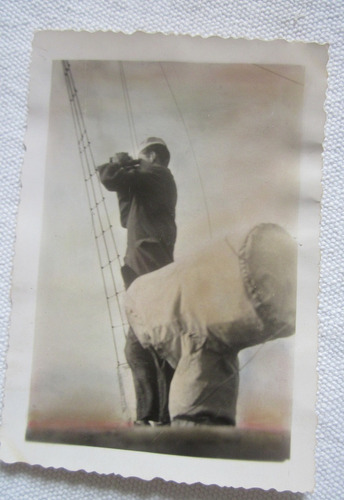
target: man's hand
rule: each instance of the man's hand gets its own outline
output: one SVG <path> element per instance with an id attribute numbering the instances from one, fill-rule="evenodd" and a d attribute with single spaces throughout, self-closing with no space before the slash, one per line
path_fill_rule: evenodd
<path id="1" fill-rule="evenodd" d="M 138 170 L 140 164 L 140 160 L 135 160 L 126 153 L 118 153 L 111 157 L 109 162 L 96 168 L 99 174 L 100 180 L 106 189 L 113 191 L 119 191 L 128 188 L 131 183 L 136 171 Z"/>
<path id="2" fill-rule="evenodd" d="M 117 165 L 123 166 L 123 167 L 128 165 L 132 161 L 133 161 L 132 157 L 130 157 L 128 153 L 124 152 L 120 152 L 122 153 L 117 153 L 112 157 L 110 157 L 110 163 L 119 164 Z"/>

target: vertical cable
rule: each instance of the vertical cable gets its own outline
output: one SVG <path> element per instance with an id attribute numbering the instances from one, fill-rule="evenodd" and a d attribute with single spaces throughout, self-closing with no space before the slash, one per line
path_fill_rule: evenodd
<path id="1" fill-rule="evenodd" d="M 160 67 L 170 93 L 174 102 L 180 118 L 183 124 L 186 133 L 193 158 L 195 164 L 203 197 L 204 205 L 206 213 L 210 238 L 212 238 L 212 230 L 209 209 L 205 194 L 205 190 L 201 174 L 199 165 L 195 151 L 193 145 L 191 138 L 190 132 L 174 92 L 168 78 L 162 63 L 160 61 Z"/>
<path id="2" fill-rule="evenodd" d="M 119 69 L 122 87 L 124 99 L 127 115 L 130 132 L 133 152 L 137 152 L 138 147 L 138 143 L 137 136 L 133 114 L 129 93 L 127 82 L 122 61 L 119 61 Z"/>

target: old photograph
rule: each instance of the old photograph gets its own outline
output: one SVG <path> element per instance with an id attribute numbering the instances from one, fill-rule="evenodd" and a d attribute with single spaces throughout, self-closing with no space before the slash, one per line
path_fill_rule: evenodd
<path id="1" fill-rule="evenodd" d="M 320 196 L 321 147 L 324 116 L 322 108 L 326 81 L 326 48 L 311 47 L 310 54 L 298 44 L 275 44 L 273 51 L 243 40 L 245 49 L 220 39 L 221 57 L 207 40 L 187 40 L 184 54 L 165 36 L 165 58 L 150 41 L 145 52 L 140 40 L 126 44 L 120 39 L 112 57 L 64 49 L 39 66 L 32 83 L 39 104 L 39 79 L 44 80 L 44 112 L 33 104 L 30 109 L 35 137 L 26 147 L 41 150 L 39 165 L 29 162 L 23 182 L 26 224 L 18 244 L 34 239 L 34 260 L 23 259 L 17 268 L 34 268 L 33 293 L 28 301 L 29 278 L 21 288 L 19 271 L 19 304 L 30 303 L 30 352 L 20 353 L 29 359 L 20 420 L 20 434 L 24 448 L 34 453 L 28 463 L 48 464 L 39 451 L 50 445 L 55 450 L 105 457 L 102 453 L 121 452 L 143 457 L 176 460 L 218 459 L 223 467 L 263 467 L 272 467 L 286 478 L 303 453 L 296 443 L 308 417 L 311 433 L 315 430 L 317 247 L 320 205 L 307 202 Z M 101 472 L 121 472 L 111 460 L 104 468 L 105 458 L 74 466 Z M 314 71 L 320 71 L 319 86 L 312 90 Z M 5 436 L 9 425 L 4 418 L 5 454 L 11 455 Z M 11 324 L 23 336 L 23 320 Z M 151 476 L 165 477 L 152 467 Z M 309 387 L 309 403 L 303 397 Z M 38 227 L 28 236 L 33 223 Z M 19 334 L 13 345 L 20 345 Z"/>

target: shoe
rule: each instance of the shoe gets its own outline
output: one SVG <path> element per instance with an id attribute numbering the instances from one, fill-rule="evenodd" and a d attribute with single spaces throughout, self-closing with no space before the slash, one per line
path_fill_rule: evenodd
<path id="1" fill-rule="evenodd" d="M 151 425 L 148 420 L 144 419 L 140 419 L 142 420 L 138 420 L 134 421 L 134 426 L 151 426 Z"/>
<path id="2" fill-rule="evenodd" d="M 170 421 L 166 422 L 160 421 L 149 421 L 150 425 L 154 427 L 168 426 L 172 425 L 170 423 Z"/>

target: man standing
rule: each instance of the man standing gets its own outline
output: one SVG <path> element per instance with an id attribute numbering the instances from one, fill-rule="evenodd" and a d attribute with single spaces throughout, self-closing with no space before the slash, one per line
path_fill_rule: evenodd
<path id="1" fill-rule="evenodd" d="M 117 192 L 120 210 L 121 225 L 127 229 L 127 246 L 122 275 L 127 289 L 138 276 L 157 270 L 173 261 L 173 254 L 176 237 L 175 211 L 177 196 L 175 181 L 168 167 L 170 154 L 165 142 L 161 138 L 151 137 L 141 144 L 137 161 L 132 159 L 127 153 L 119 153 L 106 164 L 98 167 L 101 182 L 108 190 Z M 161 361 L 152 348 L 144 349 L 133 332 L 130 328 L 126 343 L 125 354 L 133 376 L 137 406 L 137 425 L 149 425 L 149 421 L 165 424 L 169 423 L 168 401 L 169 386 L 173 375 L 173 370 L 167 361 Z"/>

